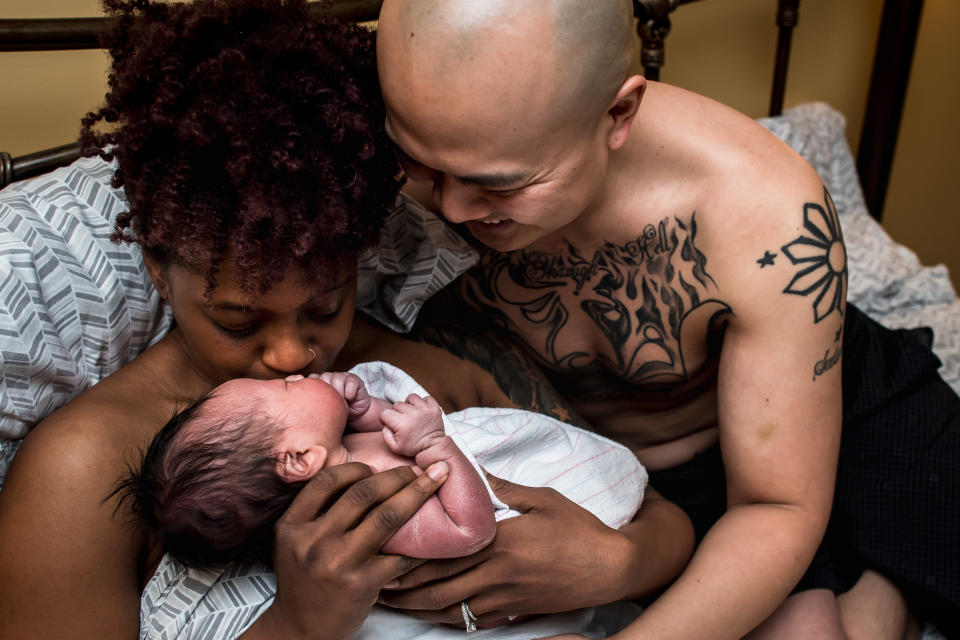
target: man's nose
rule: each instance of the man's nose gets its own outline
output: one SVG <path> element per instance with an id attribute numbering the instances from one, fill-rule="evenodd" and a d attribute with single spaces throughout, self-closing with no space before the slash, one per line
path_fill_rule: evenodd
<path id="1" fill-rule="evenodd" d="M 490 215 L 492 208 L 479 187 L 472 185 L 464 185 L 456 179 L 448 176 L 444 176 L 434 182 L 434 199 L 446 219 L 453 223 L 461 223 L 486 217 Z"/>
<path id="2" fill-rule="evenodd" d="M 273 327 L 262 352 L 262 361 L 268 368 L 283 374 L 293 374 L 304 370 L 316 357 L 316 347 L 311 347 L 296 326 L 289 327 Z"/>

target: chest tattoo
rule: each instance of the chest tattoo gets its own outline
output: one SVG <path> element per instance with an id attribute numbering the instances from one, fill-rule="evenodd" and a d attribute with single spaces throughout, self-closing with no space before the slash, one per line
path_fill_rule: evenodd
<path id="1" fill-rule="evenodd" d="M 685 379 L 703 361 L 690 362 L 690 347 L 701 351 L 709 323 L 717 314 L 730 310 L 717 296 L 717 285 L 706 270 L 707 259 L 697 247 L 695 213 L 687 219 L 667 218 L 644 228 L 642 234 L 624 244 L 604 242 L 598 246 L 579 247 L 566 240 L 564 250 L 555 254 L 532 251 L 484 252 L 478 265 L 464 279 L 462 293 L 473 308 L 489 320 L 521 336 L 543 362 L 552 369 L 570 372 L 595 369 L 599 365 L 631 383 Z"/>

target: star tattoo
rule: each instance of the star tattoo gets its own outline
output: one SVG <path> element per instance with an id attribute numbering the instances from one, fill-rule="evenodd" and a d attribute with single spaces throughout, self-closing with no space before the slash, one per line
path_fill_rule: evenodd
<path id="1" fill-rule="evenodd" d="M 772 253 L 766 250 L 764 256 L 756 261 L 760 266 L 761 269 L 768 265 L 773 267 L 774 263 L 774 259 L 777 255 L 776 253 Z"/>

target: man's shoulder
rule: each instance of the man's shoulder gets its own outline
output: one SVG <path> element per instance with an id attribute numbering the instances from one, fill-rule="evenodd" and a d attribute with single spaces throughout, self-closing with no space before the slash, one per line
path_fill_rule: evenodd
<path id="1" fill-rule="evenodd" d="M 774 206 L 783 198 L 794 194 L 804 196 L 820 189 L 820 180 L 814 169 L 795 151 L 752 118 L 728 106 L 701 95 L 659 83 L 650 88 L 648 116 L 639 135 L 647 140 L 647 147 L 655 147 L 662 156 L 667 176 L 687 184 L 689 192 L 696 194 L 704 209 L 712 204 L 725 208 L 734 206 L 766 203 Z M 735 215 L 736 211 L 724 211 L 725 216 Z"/>

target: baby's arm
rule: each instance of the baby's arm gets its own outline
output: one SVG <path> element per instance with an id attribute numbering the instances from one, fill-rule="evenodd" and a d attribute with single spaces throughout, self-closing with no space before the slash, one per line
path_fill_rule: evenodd
<path id="1" fill-rule="evenodd" d="M 399 455 L 414 457 L 418 466 L 425 469 L 437 461 L 446 461 L 450 470 L 448 479 L 436 494 L 439 500 L 424 505 L 418 514 L 394 535 L 382 551 L 426 558 L 439 558 L 465 556 L 480 550 L 492 540 L 496 530 L 493 509 L 487 489 L 476 469 L 451 438 L 444 431 L 441 408 L 433 398 L 412 394 L 403 402 L 397 403 L 380 415 L 384 439 L 390 449 Z"/>
<path id="2" fill-rule="evenodd" d="M 384 411 L 392 408 L 393 404 L 383 399 L 371 396 L 366 389 L 362 379 L 354 374 L 345 372 L 326 372 L 321 374 L 311 374 L 330 385 L 342 395 L 348 406 L 348 413 L 347 422 L 349 427 L 358 432 L 367 432 L 380 431 L 383 427 L 380 421 L 380 416 Z"/>

